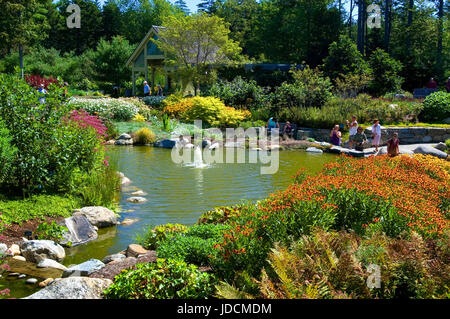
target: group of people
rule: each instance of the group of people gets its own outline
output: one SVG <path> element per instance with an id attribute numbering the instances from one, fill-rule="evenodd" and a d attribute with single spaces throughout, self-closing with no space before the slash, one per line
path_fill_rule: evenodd
<path id="1" fill-rule="evenodd" d="M 352 120 L 351 122 L 347 120 L 346 123 L 349 128 L 349 147 L 354 148 L 359 151 L 363 151 L 364 146 L 368 144 L 368 138 L 364 132 L 364 128 L 358 124 L 356 116 L 352 116 Z M 381 127 L 380 123 L 378 119 L 373 121 L 372 130 L 372 144 L 375 148 L 375 152 L 378 152 L 381 138 Z M 387 141 L 387 153 L 392 156 L 395 156 L 399 154 L 399 145 L 398 134 L 394 133 L 392 138 Z M 333 145 L 337 146 L 341 145 L 342 134 L 340 131 L 340 127 L 337 123 L 330 133 L 330 140 Z"/>
<path id="2" fill-rule="evenodd" d="M 149 86 L 147 81 L 145 81 L 143 82 L 144 86 L 144 96 L 150 96 L 151 92 L 151 90 L 150 86 Z M 159 96 L 163 96 L 163 90 L 160 84 L 157 85 L 157 90 L 156 95 Z"/>
<path id="3" fill-rule="evenodd" d="M 284 126 L 282 134 L 283 139 L 285 140 L 289 138 L 293 138 L 294 131 L 294 127 L 292 125 L 289 121 L 287 121 Z M 268 121 L 266 125 L 266 127 L 269 133 L 276 129 L 279 130 L 280 126 L 278 122 L 277 122 L 275 118 L 271 117 Z"/>

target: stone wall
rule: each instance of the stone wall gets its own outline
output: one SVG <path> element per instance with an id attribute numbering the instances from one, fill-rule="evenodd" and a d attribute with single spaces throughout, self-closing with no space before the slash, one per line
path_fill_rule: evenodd
<path id="1" fill-rule="evenodd" d="M 441 142 L 445 142 L 445 140 L 450 139 L 450 128 L 424 127 L 382 127 L 382 136 L 380 145 L 386 144 L 386 141 L 393 136 L 393 133 L 398 133 L 400 141 L 403 144 L 435 143 Z M 325 141 L 329 142 L 330 138 L 329 135 L 332 130 L 328 129 L 298 128 L 296 136 L 296 139 L 300 140 L 304 140 L 308 138 L 313 138 L 319 141 Z M 371 126 L 365 130 L 365 133 L 370 140 L 372 137 Z"/>

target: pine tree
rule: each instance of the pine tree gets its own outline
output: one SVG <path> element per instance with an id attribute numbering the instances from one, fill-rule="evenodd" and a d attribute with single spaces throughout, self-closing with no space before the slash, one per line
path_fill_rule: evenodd
<path id="1" fill-rule="evenodd" d="M 174 5 L 184 12 L 186 14 L 190 14 L 190 11 L 185 1 L 183 0 L 176 0 L 174 3 Z"/>

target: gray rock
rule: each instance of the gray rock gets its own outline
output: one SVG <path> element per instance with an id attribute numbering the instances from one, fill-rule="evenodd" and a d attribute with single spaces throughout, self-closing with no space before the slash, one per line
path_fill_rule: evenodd
<path id="1" fill-rule="evenodd" d="M 132 138 L 129 134 L 125 133 L 123 133 L 116 139 L 119 140 L 128 140 Z"/>
<path id="2" fill-rule="evenodd" d="M 100 228 L 113 226 L 118 224 L 117 217 L 115 213 L 109 209 L 104 207 L 98 206 L 87 206 L 89 207 L 84 207 L 78 212 L 85 216 L 92 225 Z"/>
<path id="3" fill-rule="evenodd" d="M 39 268 L 51 268 L 58 269 L 64 271 L 68 268 L 54 260 L 50 259 L 45 259 L 41 261 L 37 264 L 38 269 Z"/>
<path id="4" fill-rule="evenodd" d="M 69 268 L 65 270 L 62 276 L 64 278 L 72 276 L 88 276 L 92 273 L 99 270 L 105 266 L 105 264 L 99 260 L 95 259 L 91 259 L 85 262 Z"/>
<path id="5" fill-rule="evenodd" d="M 148 200 L 142 197 L 131 197 L 127 199 L 128 202 L 135 203 L 142 203 Z"/>
<path id="6" fill-rule="evenodd" d="M 136 196 L 146 196 L 147 194 L 147 193 L 141 190 L 137 190 L 139 191 L 136 191 L 132 193 L 131 194 L 131 195 Z"/>
<path id="7" fill-rule="evenodd" d="M 114 144 L 117 145 L 132 145 L 133 143 L 133 139 L 119 139 L 121 140 L 116 140 Z"/>
<path id="8" fill-rule="evenodd" d="M 419 154 L 423 154 L 435 156 L 442 159 L 446 159 L 447 158 L 447 154 L 433 147 L 426 145 L 421 145 L 414 149 L 414 153 Z"/>
<path id="9" fill-rule="evenodd" d="M 97 239 L 98 236 L 96 231 L 85 216 L 80 214 L 76 214 L 66 219 L 60 224 L 68 229 L 68 231 L 64 232 L 60 244 L 66 246 L 76 246 Z"/>
<path id="10" fill-rule="evenodd" d="M 318 153 L 322 154 L 323 152 L 322 150 L 315 147 L 308 147 L 306 150 L 306 152 L 317 153 Z"/>
<path id="11" fill-rule="evenodd" d="M 50 240 L 31 240 L 22 243 L 21 246 L 22 255 L 29 261 L 37 263 L 45 259 L 53 259 L 58 261 L 62 260 L 65 256 L 65 251 L 63 247 L 56 243 Z"/>
<path id="12" fill-rule="evenodd" d="M 0 243 L 0 256 L 4 256 L 5 255 L 8 248 L 6 244 Z"/>
<path id="13" fill-rule="evenodd" d="M 447 145 L 445 143 L 441 142 L 439 143 L 433 147 L 441 151 L 446 151 L 447 149 Z"/>
<path id="14" fill-rule="evenodd" d="M 168 148 L 171 149 L 175 146 L 178 139 L 166 139 L 158 141 L 157 140 L 154 144 L 154 147 Z"/>
<path id="15" fill-rule="evenodd" d="M 432 142 L 432 140 L 433 140 L 431 136 L 425 136 L 422 138 L 422 142 L 427 143 Z"/>
<path id="16" fill-rule="evenodd" d="M 23 299 L 102 299 L 104 290 L 108 288 L 112 283 L 112 280 L 107 279 L 80 277 L 71 277 L 67 278 L 54 280 L 51 285 L 49 285 L 37 292 Z"/>
<path id="17" fill-rule="evenodd" d="M 26 280 L 26 284 L 35 284 L 39 281 L 35 278 L 30 278 Z"/>
<path id="18" fill-rule="evenodd" d="M 115 254 L 109 255 L 104 258 L 103 258 L 102 262 L 105 264 L 107 264 L 113 261 L 116 261 L 125 259 L 127 257 L 124 254 L 119 253 Z"/>
<path id="19" fill-rule="evenodd" d="M 24 274 L 20 274 L 18 277 L 18 279 L 21 279 L 26 278 L 26 275 Z"/>

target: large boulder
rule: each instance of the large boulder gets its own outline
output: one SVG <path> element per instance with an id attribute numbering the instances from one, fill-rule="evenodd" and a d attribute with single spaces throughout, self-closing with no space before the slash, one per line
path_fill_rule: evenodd
<path id="1" fill-rule="evenodd" d="M 51 259 L 55 260 L 60 261 L 65 258 L 65 251 L 63 247 L 56 243 L 50 240 L 29 240 L 22 243 L 21 248 L 22 255 L 29 261 L 36 263 L 38 263 L 45 259 Z"/>
<path id="2" fill-rule="evenodd" d="M 84 207 L 79 210 L 76 214 L 84 215 L 93 226 L 97 226 L 99 228 L 108 227 L 113 226 L 118 224 L 117 217 L 115 213 L 109 209 L 104 207 L 98 206 L 87 206 L 89 207 Z"/>
<path id="3" fill-rule="evenodd" d="M 116 254 L 109 255 L 103 258 L 102 262 L 105 264 L 107 264 L 114 261 L 119 261 L 124 259 L 127 257 L 124 254 L 118 253 Z"/>
<path id="4" fill-rule="evenodd" d="M 43 289 L 23 299 L 102 299 L 104 290 L 108 288 L 112 283 L 112 281 L 108 279 L 81 277 L 68 277 L 70 278 L 57 279 L 53 281 Z"/>
<path id="5" fill-rule="evenodd" d="M 143 255 L 149 252 L 149 251 L 144 248 L 140 245 L 136 244 L 130 244 L 127 249 L 126 252 L 126 256 L 129 257 L 138 257 L 139 255 Z"/>
<path id="6" fill-rule="evenodd" d="M 419 154 L 431 155 L 442 159 L 446 159 L 448 154 L 435 148 L 427 145 L 421 145 L 414 149 L 414 153 Z"/>
<path id="7" fill-rule="evenodd" d="M 68 246 L 76 246 L 97 239 L 98 235 L 96 231 L 87 218 L 83 215 L 79 214 L 76 214 L 66 219 L 60 224 L 68 229 L 68 231 L 64 232 L 62 236 L 63 238 L 60 242 L 61 245 Z"/>
<path id="8" fill-rule="evenodd" d="M 446 144 L 442 142 L 439 143 L 433 147 L 441 151 L 445 152 L 447 149 L 448 148 Z"/>
<path id="9" fill-rule="evenodd" d="M 38 268 L 51 268 L 60 270 L 64 271 L 68 268 L 54 260 L 50 259 L 43 259 L 45 260 L 41 260 L 37 265 Z"/>
<path id="10" fill-rule="evenodd" d="M 62 276 L 63 278 L 73 276 L 88 276 L 92 273 L 99 270 L 105 266 L 105 264 L 99 260 L 95 259 L 89 259 L 89 260 L 80 264 L 70 267 L 64 271 L 63 275 Z"/>

